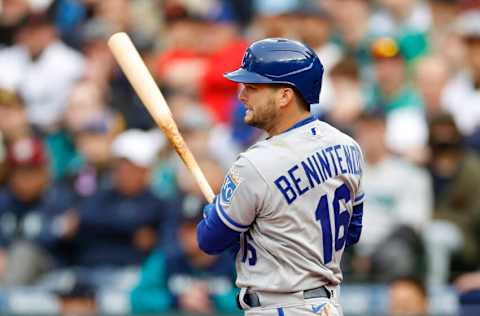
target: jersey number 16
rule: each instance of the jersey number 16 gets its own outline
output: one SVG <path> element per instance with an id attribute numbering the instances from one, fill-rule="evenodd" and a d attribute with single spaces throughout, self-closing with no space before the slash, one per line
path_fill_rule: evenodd
<path id="1" fill-rule="evenodd" d="M 335 190 L 332 204 L 334 213 L 334 234 L 332 237 L 332 227 L 330 217 L 330 207 L 328 201 L 328 197 L 326 194 L 321 197 L 316 209 L 315 214 L 316 220 L 319 221 L 322 229 L 322 234 L 324 254 L 324 264 L 327 264 L 332 261 L 332 257 L 333 253 L 332 249 L 333 243 L 336 251 L 342 250 L 345 245 L 350 219 L 350 215 L 347 210 L 340 211 L 340 202 L 342 199 L 346 203 L 350 202 L 351 198 L 350 192 L 346 184 L 343 184 Z M 342 227 L 343 232 L 340 238 L 339 234 Z"/>

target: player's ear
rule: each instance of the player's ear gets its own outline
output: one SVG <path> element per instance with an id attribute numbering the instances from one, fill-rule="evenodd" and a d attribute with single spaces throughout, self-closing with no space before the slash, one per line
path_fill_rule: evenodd
<path id="1" fill-rule="evenodd" d="M 277 101 L 280 107 L 283 107 L 291 103 L 295 97 L 295 93 L 293 89 L 290 87 L 285 86 L 278 89 L 277 94 Z"/>

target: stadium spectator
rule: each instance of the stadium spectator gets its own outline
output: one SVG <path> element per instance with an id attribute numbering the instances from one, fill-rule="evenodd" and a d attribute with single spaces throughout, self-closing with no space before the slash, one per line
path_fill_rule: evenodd
<path id="1" fill-rule="evenodd" d="M 418 61 L 415 73 L 415 83 L 417 86 L 424 105 L 425 113 L 428 121 L 444 112 L 444 102 L 445 104 L 444 95 L 445 87 L 450 77 L 449 66 L 445 58 L 438 56 L 428 56 Z"/>
<path id="2" fill-rule="evenodd" d="M 80 223 L 75 241 L 78 245 L 76 264 L 84 267 L 97 268 L 107 267 L 120 268 L 132 265 L 140 265 L 157 242 L 157 231 L 162 228 L 163 220 L 168 206 L 154 196 L 149 188 L 149 175 L 150 169 L 155 161 L 158 150 L 158 142 L 152 134 L 138 130 L 128 130 L 117 136 L 112 145 L 112 154 L 115 159 L 113 166 L 113 187 L 100 190 L 93 195 L 84 200 L 78 209 L 78 214 Z"/>
<path id="3" fill-rule="evenodd" d="M 50 182 L 48 168 L 48 157 L 41 141 L 34 138 L 26 138 L 12 143 L 8 148 L 7 158 L 9 171 L 8 186 L 0 194 L 0 211 L 1 223 L 0 240 L 1 244 L 0 259 L 5 264 L 1 265 L 5 268 L 0 275 L 3 277 L 4 285 L 10 286 L 30 284 L 38 279 L 43 274 L 65 260 L 61 251 L 47 252 L 51 240 L 57 235 L 59 226 L 51 220 L 51 215 L 57 212 L 62 212 L 70 207 L 72 200 L 71 194 L 63 187 Z"/>
<path id="4" fill-rule="evenodd" d="M 20 139 L 28 137 L 32 134 L 32 129 L 29 124 L 23 102 L 20 96 L 14 91 L 0 88 L 0 117 L 3 117 L 0 121 L 0 131 L 6 143 L 10 143 Z"/>
<path id="5" fill-rule="evenodd" d="M 36 12 L 28 15 L 18 31 L 15 45 L 0 50 L 0 67 L 2 71 L 0 75 L 0 86 L 8 89 L 17 90 L 24 100 L 29 121 L 33 125 L 45 131 L 55 130 L 59 125 L 65 108 L 67 104 L 67 99 L 74 82 L 82 76 L 85 64 L 83 56 L 67 46 L 60 41 L 55 27 L 50 12 Z"/>
<path id="6" fill-rule="evenodd" d="M 44 136 L 51 159 L 51 173 L 54 179 L 62 179 L 69 176 L 79 168 L 80 160 L 72 137 L 78 128 L 76 125 L 81 124 L 75 122 L 83 122 L 90 114 L 93 102 L 86 103 L 86 100 L 95 99 L 97 95 L 97 86 L 93 89 L 83 88 L 81 84 L 77 84 L 73 88 L 68 100 L 68 104 L 62 117 L 62 123 L 60 128 Z"/>
<path id="7" fill-rule="evenodd" d="M 204 37 L 206 27 L 205 21 L 196 16 L 189 15 L 185 8 L 180 7 L 175 10 L 170 9 L 166 11 L 167 31 L 166 47 L 158 56 L 155 62 L 155 66 L 154 73 L 157 80 L 166 92 L 175 91 L 193 95 L 198 95 L 200 87 L 200 80 L 205 71 L 206 63 L 206 52 L 202 50 L 203 47 L 197 39 Z M 179 15 L 178 11 L 182 12 Z"/>
<path id="8" fill-rule="evenodd" d="M 30 6 L 28 0 L 6 0 L 2 2 L 2 9 L 0 12 L 0 48 L 3 46 L 11 46 L 14 42 L 14 37 L 17 30 L 23 19 L 30 11 Z"/>
<path id="9" fill-rule="evenodd" d="M 462 272 L 472 271 L 480 266 L 479 258 L 480 244 L 478 230 L 480 226 L 480 216 L 478 212 L 480 208 L 480 192 L 476 191 L 480 189 L 480 160 L 477 154 L 466 149 L 461 135 L 452 117 L 448 115 L 444 115 L 437 118 L 430 123 L 429 147 L 431 151 L 430 168 L 433 179 L 435 197 L 434 218 L 440 220 L 446 220 L 459 228 L 463 238 L 463 247 L 457 250 L 452 259 L 451 274 L 453 278 Z"/>
<path id="10" fill-rule="evenodd" d="M 465 59 L 465 48 L 459 35 L 455 30 L 456 18 L 461 11 L 462 1 L 452 0 L 429 0 L 429 4 L 431 8 L 432 16 L 432 26 L 429 32 L 429 37 L 430 51 L 434 54 L 439 55 L 446 60 L 448 66 L 452 72 L 456 72 L 463 67 Z"/>
<path id="11" fill-rule="evenodd" d="M 72 146 L 74 146 L 70 161 L 62 163 L 67 168 L 63 180 L 77 194 L 79 198 L 91 196 L 101 188 L 111 187 L 110 167 L 111 163 L 111 144 L 114 138 L 121 130 L 123 126 L 123 119 L 106 104 L 105 97 L 97 85 L 90 81 L 85 81 L 77 84 L 72 92 L 64 118 L 65 132 Z"/>
<path id="12" fill-rule="evenodd" d="M 330 76 L 332 84 L 333 103 L 326 117 L 328 121 L 344 130 L 352 130 L 355 120 L 361 113 L 365 106 L 358 66 L 353 58 L 347 58 L 340 61 L 330 72 Z"/>
<path id="13" fill-rule="evenodd" d="M 85 80 L 77 83 L 73 88 L 69 98 L 67 108 L 63 118 L 65 127 L 71 134 L 75 134 L 93 122 L 99 122 L 106 117 L 113 117 L 111 122 L 107 121 L 111 124 L 114 124 L 116 118 L 115 113 L 108 106 L 106 93 L 97 82 L 90 80 Z"/>
<path id="14" fill-rule="evenodd" d="M 81 37 L 81 47 L 86 59 L 86 67 L 83 80 L 91 81 L 96 84 L 99 90 L 106 94 L 108 90 L 115 67 L 115 61 L 107 45 L 107 40 L 115 31 L 114 27 L 98 17 L 90 20 L 83 25 L 81 30 L 79 33 Z"/>
<path id="15" fill-rule="evenodd" d="M 353 56 L 359 66 L 362 81 L 370 82 L 375 79 L 370 64 L 371 64 L 370 47 L 374 30 L 370 18 L 372 7 L 369 1 L 361 0 L 347 0 L 345 1 L 329 1 L 327 7 L 334 19 L 334 23 L 338 33 L 340 43 L 344 52 L 344 56 Z"/>
<path id="16" fill-rule="evenodd" d="M 453 78 L 446 87 L 445 96 L 445 107 L 448 112 L 452 114 L 458 127 L 463 135 L 467 137 L 467 142 L 471 143 L 473 147 L 480 148 L 480 111 L 478 106 L 480 99 L 480 10 L 468 11 L 459 18 L 458 30 L 462 36 L 467 51 L 465 68 Z"/>
<path id="17" fill-rule="evenodd" d="M 260 40 L 260 39 L 268 37 L 279 37 L 296 38 L 298 34 L 295 34 L 294 29 L 291 25 L 291 20 L 288 14 L 281 14 L 284 13 L 281 9 L 280 11 L 264 11 L 258 12 L 248 30 L 249 38 L 252 41 Z"/>
<path id="18" fill-rule="evenodd" d="M 427 289 L 421 280 L 409 277 L 404 277 L 393 280 L 390 284 L 389 291 L 390 307 L 388 315 L 391 316 L 425 316 L 429 315 L 429 303 Z"/>
<path id="19" fill-rule="evenodd" d="M 419 239 L 423 228 L 430 222 L 432 209 L 432 189 L 427 171 L 391 154 L 386 147 L 386 125 L 384 117 L 378 114 L 363 114 L 358 120 L 355 132 L 356 137 L 364 152 L 365 160 L 364 174 L 365 178 L 363 185 L 366 196 L 365 207 L 369 211 L 364 214 L 363 223 L 362 237 L 356 248 L 359 262 L 365 262 L 366 272 L 370 271 L 370 276 L 378 279 L 387 280 L 394 276 L 406 274 L 412 274 L 419 270 L 417 247 L 415 239 Z M 397 256 L 392 253 L 392 249 L 401 250 L 407 253 L 398 261 Z M 400 248 L 393 247 L 397 242 Z"/>
<path id="20" fill-rule="evenodd" d="M 295 22 L 294 22 L 297 29 L 298 39 L 313 48 L 317 53 L 327 71 L 330 71 L 340 60 L 342 56 L 341 48 L 336 44 L 330 41 L 333 29 L 333 18 L 323 5 L 310 2 L 305 2 L 290 14 L 294 18 Z"/>
<path id="21" fill-rule="evenodd" d="M 423 151 L 427 141 L 427 126 L 424 115 L 422 102 L 416 90 L 409 80 L 406 67 L 405 60 L 398 42 L 394 38 L 384 37 L 374 41 L 371 46 L 371 52 L 374 59 L 374 67 L 376 76 L 376 80 L 374 88 L 370 90 L 367 100 L 367 109 L 376 109 L 385 112 L 387 121 L 386 130 L 386 143 L 388 148 L 394 152 L 414 161 L 418 161 L 418 155 L 422 156 Z"/>
<path id="22" fill-rule="evenodd" d="M 241 62 L 243 56 L 242 52 L 247 48 L 247 42 L 240 36 L 238 28 L 233 19 L 233 15 L 228 6 L 223 5 L 217 14 L 209 18 L 209 22 L 205 30 L 206 34 L 215 33 L 215 36 L 207 36 L 204 43 L 208 48 L 208 55 L 205 66 L 205 71 L 200 78 L 200 87 L 199 94 L 201 102 L 210 112 L 214 120 L 218 123 L 229 124 L 232 118 L 233 107 L 238 88 L 237 84 L 228 80 L 222 76 L 224 73 L 236 69 Z"/>
<path id="23" fill-rule="evenodd" d="M 90 316 L 97 315 L 98 311 L 98 308 L 96 300 L 96 290 L 89 285 L 79 280 L 75 280 L 74 282 L 65 288 L 54 291 L 58 299 L 59 307 L 59 315 L 64 316 L 74 315 L 83 316 Z"/>
<path id="24" fill-rule="evenodd" d="M 460 303 L 460 309 L 459 316 L 472 316 L 477 315 L 480 311 L 480 272 L 477 271 L 463 274 L 455 280 L 455 288 L 459 291 L 460 295 L 459 299 Z"/>
<path id="25" fill-rule="evenodd" d="M 103 0 L 101 1 L 96 1 L 94 8 L 94 16 L 99 17 L 105 20 L 108 24 L 112 26 L 115 31 L 129 31 L 131 26 L 132 16 L 132 6 L 130 1 L 126 0 Z"/>
<path id="26" fill-rule="evenodd" d="M 84 24 L 81 31 L 81 35 L 82 43 L 81 47 L 86 57 L 86 70 L 84 74 L 84 79 L 91 84 L 95 85 L 97 90 L 96 94 L 100 99 L 102 106 L 108 107 L 110 110 L 121 114 L 127 128 L 137 128 L 148 129 L 153 126 L 153 122 L 144 106 L 143 106 L 124 76 L 120 71 L 107 44 L 108 38 L 117 30 L 116 26 L 100 16 L 96 16 Z M 136 45 L 145 59 L 145 49 L 144 44 L 138 43 L 136 38 L 131 35 Z"/>

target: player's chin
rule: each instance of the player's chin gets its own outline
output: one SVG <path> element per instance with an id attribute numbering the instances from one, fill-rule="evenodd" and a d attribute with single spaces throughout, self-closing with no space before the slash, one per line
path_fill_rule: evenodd
<path id="1" fill-rule="evenodd" d="M 244 120 L 245 123 L 250 126 L 253 127 L 261 129 L 263 129 L 263 127 L 264 125 L 256 120 L 252 119 L 250 120 Z"/>

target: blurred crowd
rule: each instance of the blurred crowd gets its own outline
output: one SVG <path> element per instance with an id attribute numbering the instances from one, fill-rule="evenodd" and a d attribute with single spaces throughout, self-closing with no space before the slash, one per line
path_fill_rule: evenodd
<path id="1" fill-rule="evenodd" d="M 244 107 L 237 99 L 237 85 L 223 78 L 223 73 L 237 68 L 250 42 L 267 37 L 285 37 L 302 41 L 315 49 L 326 69 L 319 103 L 312 106 L 312 114 L 354 136 L 365 153 L 364 188 L 366 195 L 363 232 L 360 244 L 346 251 L 343 270 L 347 284 L 389 284 L 389 315 L 427 315 L 432 304 L 427 301 L 433 288 L 445 286 L 455 289 L 464 315 L 479 315 L 480 291 L 480 1 L 465 0 L 3 0 L 0 7 L 0 311 L 27 313 L 28 308 L 17 302 L 9 305 L 1 295 L 17 289 L 40 290 L 55 298 L 52 309 L 59 313 L 93 314 L 102 310 L 111 313 L 159 313 L 173 310 L 204 313 L 236 313 L 233 253 L 218 257 L 205 256 L 197 247 L 194 230 L 206 201 L 190 175 L 157 128 L 112 57 L 106 42 L 111 34 L 122 30 L 130 35 L 165 96 L 179 128 L 216 193 L 226 171 L 238 154 L 266 135 L 243 124 Z"/>

